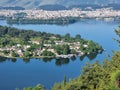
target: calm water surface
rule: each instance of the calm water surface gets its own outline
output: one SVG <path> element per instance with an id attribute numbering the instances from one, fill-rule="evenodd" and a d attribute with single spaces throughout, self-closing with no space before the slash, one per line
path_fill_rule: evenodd
<path id="1" fill-rule="evenodd" d="M 71 79 L 80 75 L 82 67 L 87 63 L 94 63 L 97 59 L 101 63 L 103 62 L 104 58 L 108 58 L 106 54 L 107 53 L 111 54 L 112 56 L 112 50 L 118 50 L 120 49 L 117 45 L 117 43 L 112 39 L 114 38 L 118 38 L 114 32 L 114 29 L 117 29 L 118 23 L 107 23 L 103 21 L 85 20 L 87 21 L 82 21 L 74 24 L 62 26 L 54 25 L 12 25 L 12 27 L 15 27 L 20 29 L 24 29 L 28 30 L 29 29 L 37 31 L 46 32 L 64 35 L 67 33 L 69 33 L 72 35 L 70 36 L 75 36 L 76 34 L 80 34 L 82 37 L 83 38 L 87 39 L 92 40 L 99 43 L 99 44 L 103 46 L 104 49 L 106 49 L 106 53 L 101 54 L 97 55 L 97 57 L 92 60 L 90 60 L 86 57 L 82 60 L 78 57 L 74 60 L 68 59 L 70 60 L 62 60 L 62 61 L 54 59 L 50 60 L 36 59 L 32 59 L 30 60 L 31 61 L 18 59 L 15 61 L 7 59 L 6 61 L 0 62 L 0 90 L 13 90 L 17 87 L 19 87 L 21 90 L 23 87 L 34 86 L 39 83 L 43 84 L 45 87 L 50 89 L 50 88 L 55 82 L 59 82 L 62 81 L 65 75 L 67 76 L 67 80 Z M 0 21 L 0 25 L 6 26 L 10 26 L 4 21 Z"/>

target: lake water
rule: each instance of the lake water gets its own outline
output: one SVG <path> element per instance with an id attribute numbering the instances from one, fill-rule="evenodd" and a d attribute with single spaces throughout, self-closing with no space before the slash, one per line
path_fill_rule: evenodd
<path id="1" fill-rule="evenodd" d="M 39 83 L 40 83 L 49 89 L 52 87 L 55 82 L 59 82 L 63 80 L 64 76 L 68 77 L 67 78 L 67 80 L 71 79 L 80 75 L 82 68 L 86 63 L 94 63 L 97 59 L 101 63 L 103 62 L 105 58 L 108 58 L 107 54 L 113 55 L 112 54 L 112 50 L 116 50 L 120 49 L 118 46 L 117 42 L 114 41 L 113 38 L 118 38 L 114 32 L 114 29 L 117 29 L 119 24 L 114 22 L 95 21 L 93 20 L 84 20 L 86 21 L 81 21 L 73 24 L 61 26 L 55 25 L 30 25 L 32 24 L 26 25 L 12 25 L 12 27 L 15 27 L 20 29 L 24 29 L 28 30 L 29 29 L 37 31 L 54 33 L 57 34 L 65 35 L 66 33 L 70 33 L 72 37 L 73 36 L 76 36 L 74 35 L 79 34 L 83 37 L 81 38 L 92 40 L 99 43 L 99 44 L 103 46 L 103 47 L 107 51 L 102 54 L 97 55 L 97 57 L 90 61 L 88 57 L 86 57 L 82 60 L 78 57 L 77 56 L 75 60 L 68 59 L 66 60 L 55 60 L 57 59 L 48 60 L 38 59 L 24 60 L 19 59 L 15 60 L 5 59 L 7 60 L 0 60 L 0 90 L 13 90 L 17 87 L 21 88 L 19 89 L 21 90 L 23 87 L 34 86 Z M 7 26 L 11 26 L 4 21 L 0 21 L 0 25 Z"/>

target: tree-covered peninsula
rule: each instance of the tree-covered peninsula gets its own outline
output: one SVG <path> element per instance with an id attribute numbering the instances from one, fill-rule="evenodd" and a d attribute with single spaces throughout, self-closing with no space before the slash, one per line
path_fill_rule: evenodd
<path id="1" fill-rule="evenodd" d="M 71 37 L 69 33 L 63 36 L 62 35 L 54 34 L 43 32 L 38 32 L 30 30 L 21 30 L 14 28 L 4 26 L 0 26 L 0 55 L 6 57 L 10 57 L 14 58 L 18 57 L 25 58 L 40 58 L 45 57 L 49 58 L 54 57 L 61 57 L 65 58 L 78 55 L 80 56 L 84 55 L 88 55 L 92 53 L 99 53 L 103 50 L 102 45 L 101 47 L 98 43 L 92 42 L 94 41 L 82 39 L 80 35 L 79 34 L 74 37 Z"/>
<path id="2" fill-rule="evenodd" d="M 19 16 L 12 18 L 13 17 L 6 18 L 7 23 L 10 24 L 54 24 L 61 25 L 72 24 L 80 20 L 80 18 L 76 17 L 61 17 L 57 18 L 43 19 L 29 19 L 22 17 L 19 15 Z M 3 18 L 5 17 L 0 17 Z"/>

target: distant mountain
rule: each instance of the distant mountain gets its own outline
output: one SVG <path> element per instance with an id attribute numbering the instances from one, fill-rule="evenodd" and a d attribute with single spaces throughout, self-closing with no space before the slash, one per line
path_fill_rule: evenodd
<path id="1" fill-rule="evenodd" d="M 57 4 L 55 3 L 59 0 L 0 0 L 0 6 L 3 6 L 7 7 L 5 6 L 10 7 L 17 6 L 21 6 L 28 9 L 35 8 L 41 5 L 53 4 Z"/>
<path id="2" fill-rule="evenodd" d="M 48 11 L 61 10 L 66 10 L 68 9 L 64 6 L 55 4 L 53 5 L 42 5 L 37 8 L 37 9 L 50 10 Z"/>
<path id="3" fill-rule="evenodd" d="M 92 4 L 103 5 L 115 3 L 120 3 L 120 0 L 59 0 L 58 3 L 61 4 L 71 6 L 71 5 L 75 5 L 88 4 Z"/>
<path id="4" fill-rule="evenodd" d="M 68 9 L 76 8 L 80 8 L 80 9 L 84 10 L 88 7 L 91 7 L 93 9 L 98 9 L 103 8 L 103 6 L 94 4 L 95 5 L 91 4 L 82 4 L 80 5 L 73 5 L 68 7 Z M 106 7 L 107 7 L 107 6 L 106 5 Z"/>
<path id="5" fill-rule="evenodd" d="M 109 4 L 104 7 L 111 7 L 115 10 L 120 10 L 120 4 Z"/>
<path id="6" fill-rule="evenodd" d="M 50 5 L 51 3 L 51 5 L 55 4 L 62 5 L 67 7 L 75 5 L 91 4 L 95 5 L 93 4 L 100 5 L 115 4 L 120 4 L 120 0 L 0 0 L 0 6 L 2 6 L 7 7 L 5 6 L 10 7 L 19 6 L 29 9 L 33 8 L 37 8 L 38 6 L 45 5 Z"/>
<path id="7" fill-rule="evenodd" d="M 13 7 L 0 7 L 0 9 L 13 10 L 25 10 L 25 8 L 17 6 Z"/>
<path id="8" fill-rule="evenodd" d="M 90 8 L 95 9 L 106 8 L 110 8 L 110 7 L 114 9 L 115 10 L 120 10 L 120 4 L 111 4 L 103 5 L 93 4 L 95 5 L 91 4 L 82 4 L 80 5 L 73 5 L 68 7 L 68 9 L 76 8 L 80 8 L 80 9 L 84 10 L 88 7 L 92 7 Z"/>

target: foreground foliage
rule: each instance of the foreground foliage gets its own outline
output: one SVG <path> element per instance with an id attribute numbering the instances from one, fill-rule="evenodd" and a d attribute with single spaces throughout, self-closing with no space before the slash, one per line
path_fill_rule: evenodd
<path id="1" fill-rule="evenodd" d="M 101 65 L 97 64 L 99 63 L 97 61 L 96 63 L 91 65 L 92 64 L 88 64 L 84 67 L 83 72 L 80 77 L 79 77 L 75 79 L 71 80 L 64 85 L 63 83 L 58 83 L 53 86 L 52 90 L 120 90 L 120 52 L 115 52 L 115 54 L 113 56 L 111 61 L 105 60 L 103 64 Z"/>
<path id="2" fill-rule="evenodd" d="M 34 87 L 29 87 L 22 89 L 25 90 L 44 90 L 44 87 L 40 84 L 39 84 Z M 19 88 L 14 89 L 17 90 L 19 90 Z"/>

